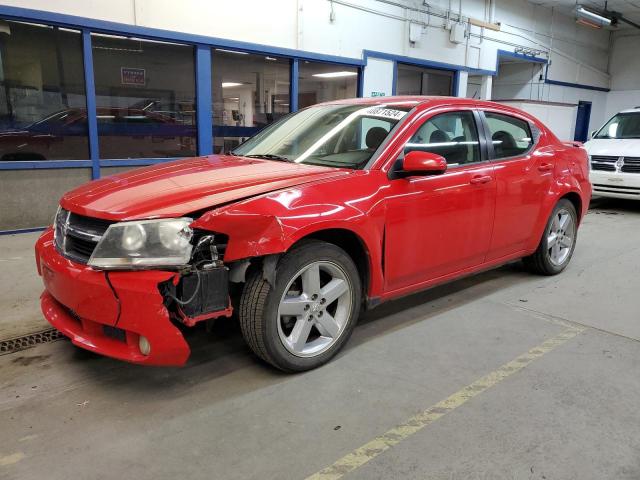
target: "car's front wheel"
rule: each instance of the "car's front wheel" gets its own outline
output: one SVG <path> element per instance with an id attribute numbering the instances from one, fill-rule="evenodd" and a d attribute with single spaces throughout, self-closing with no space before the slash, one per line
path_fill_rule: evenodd
<path id="1" fill-rule="evenodd" d="M 548 221 L 539 245 L 535 253 L 524 259 L 525 265 L 533 272 L 545 275 L 555 275 L 564 270 L 568 264 L 574 252 L 577 236 L 577 216 L 576 209 L 568 199 L 561 199 L 556 205 Z"/>
<path id="2" fill-rule="evenodd" d="M 335 245 L 315 240 L 300 242 L 281 258 L 276 269 L 274 286 L 265 279 L 261 268 L 249 273 L 240 302 L 239 314 L 242 333 L 250 348 L 262 359 L 285 371 L 302 371 L 315 368 L 325 363 L 336 354 L 348 339 L 355 325 L 361 306 L 361 284 L 357 269 L 351 257 L 343 250 Z"/>

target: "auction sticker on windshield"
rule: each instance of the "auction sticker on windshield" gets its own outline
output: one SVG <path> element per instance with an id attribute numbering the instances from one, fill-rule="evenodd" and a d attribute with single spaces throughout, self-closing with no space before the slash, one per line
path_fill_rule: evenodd
<path id="1" fill-rule="evenodd" d="M 364 110 L 362 112 L 363 115 L 399 120 L 405 116 L 408 112 L 400 110 L 392 109 L 384 107 L 374 106 L 376 107 L 371 107 Z"/>

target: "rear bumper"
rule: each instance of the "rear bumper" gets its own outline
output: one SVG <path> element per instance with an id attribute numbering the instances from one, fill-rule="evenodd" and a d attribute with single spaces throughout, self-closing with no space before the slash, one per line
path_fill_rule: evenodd
<path id="1" fill-rule="evenodd" d="M 609 172 L 590 170 L 590 179 L 594 195 L 617 198 L 635 199 L 640 200 L 640 174 L 636 173 Z"/>
<path id="2" fill-rule="evenodd" d="M 55 248 L 53 242 L 53 232 L 49 229 L 43 233 L 36 244 L 36 262 L 45 286 L 41 299 L 42 312 L 49 323 L 71 339 L 75 345 L 103 355 L 138 364 L 173 366 L 185 365 L 190 353 L 190 349 L 181 332 L 171 321 L 157 285 L 173 278 L 176 273 L 160 271 L 100 272 L 62 257 Z M 151 347 L 149 354 L 145 356 L 138 347 L 140 336 L 146 337 Z"/>

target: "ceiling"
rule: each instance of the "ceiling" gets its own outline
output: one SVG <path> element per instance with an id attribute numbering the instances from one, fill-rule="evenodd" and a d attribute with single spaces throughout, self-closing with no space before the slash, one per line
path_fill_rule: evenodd
<path id="1" fill-rule="evenodd" d="M 640 24 L 640 0 L 610 0 L 607 2 L 603 0 L 530 0 L 531 3 L 547 7 L 553 7 L 561 10 L 570 15 L 576 8 L 576 4 L 580 4 L 586 7 L 591 7 L 597 10 L 604 10 L 606 2 L 608 10 L 620 13 L 626 18 L 633 22 Z M 618 29 L 634 28 L 624 22 L 620 22 Z"/>

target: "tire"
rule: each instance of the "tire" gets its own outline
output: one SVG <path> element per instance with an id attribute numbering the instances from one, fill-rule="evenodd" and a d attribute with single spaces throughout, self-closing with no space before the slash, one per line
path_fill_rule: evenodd
<path id="1" fill-rule="evenodd" d="M 336 245 L 316 240 L 308 240 L 296 245 L 279 260 L 275 274 L 275 285 L 271 285 L 263 276 L 262 268 L 249 272 L 240 301 L 239 318 L 243 337 L 253 352 L 263 360 L 284 371 L 297 372 L 313 369 L 329 361 L 346 343 L 354 328 L 361 308 L 361 282 L 356 266 L 348 254 Z"/>
<path id="2" fill-rule="evenodd" d="M 574 252 L 577 238 L 577 216 L 576 209 L 568 199 L 561 199 L 556 205 L 546 224 L 545 229 L 537 249 L 533 254 L 523 259 L 526 267 L 534 273 L 545 275 L 555 275 L 563 271 L 569 263 Z M 560 224 L 564 221 L 570 222 L 567 224 Z"/>

